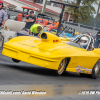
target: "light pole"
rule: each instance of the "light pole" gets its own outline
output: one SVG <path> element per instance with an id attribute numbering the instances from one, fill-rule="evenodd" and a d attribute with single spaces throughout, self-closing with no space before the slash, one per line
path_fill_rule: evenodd
<path id="1" fill-rule="evenodd" d="M 62 10 L 59 17 L 60 17 L 59 21 L 59 25 L 57 30 L 57 34 L 55 35 L 59 36 L 58 33 L 60 32 L 61 24 L 63 16 L 63 11 L 64 13 L 65 6 L 76 7 L 74 8 L 79 8 L 79 7 L 65 3 L 64 3 L 57 1 L 50 0 L 50 2 L 59 4 L 63 5 Z"/>
<path id="2" fill-rule="evenodd" d="M 99 0 L 99 4 L 97 12 L 94 23 L 94 27 L 96 27 L 97 19 L 100 7 L 100 2 Z"/>
<path id="3" fill-rule="evenodd" d="M 47 2 L 47 0 L 45 0 L 45 2 L 42 9 L 42 14 L 44 14 Z"/>

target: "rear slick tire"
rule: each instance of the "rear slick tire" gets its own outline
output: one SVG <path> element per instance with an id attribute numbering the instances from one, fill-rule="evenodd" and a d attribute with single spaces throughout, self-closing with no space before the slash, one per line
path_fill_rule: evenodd
<path id="1" fill-rule="evenodd" d="M 100 73 L 100 61 L 98 60 L 94 66 L 92 70 L 91 78 L 92 77 L 93 79 L 97 79 L 95 78 L 99 77 Z"/>

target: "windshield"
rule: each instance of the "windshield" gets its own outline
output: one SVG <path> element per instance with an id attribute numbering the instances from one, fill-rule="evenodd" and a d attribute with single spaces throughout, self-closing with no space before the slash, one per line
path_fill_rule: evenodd
<path id="1" fill-rule="evenodd" d="M 67 44 L 72 46 L 80 48 L 85 49 L 84 47 L 76 43 L 72 42 L 67 42 Z"/>
<path id="2" fill-rule="evenodd" d="M 58 36 L 63 37 L 71 37 L 75 38 L 76 37 L 75 33 L 75 29 L 68 27 L 64 27 L 66 28 L 61 28 L 61 34 Z"/>

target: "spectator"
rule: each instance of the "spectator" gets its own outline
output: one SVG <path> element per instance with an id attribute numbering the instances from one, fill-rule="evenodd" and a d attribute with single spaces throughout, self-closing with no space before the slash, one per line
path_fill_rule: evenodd
<path id="1" fill-rule="evenodd" d="M 26 16 L 25 23 L 26 21 L 25 30 L 28 30 L 28 33 L 30 31 L 30 27 L 35 23 L 36 19 L 36 17 L 34 15 L 34 11 L 30 11 L 30 14 L 27 18 Z"/>
<path id="2" fill-rule="evenodd" d="M 98 33 L 97 31 L 96 38 L 96 40 L 94 46 L 96 48 L 98 48 L 100 43 L 100 28 Z"/>
<path id="3" fill-rule="evenodd" d="M 53 29 L 57 29 L 59 24 L 59 23 L 56 19 L 55 22 L 53 24 L 49 25 L 46 26 L 50 29 L 47 30 L 50 31 Z"/>
<path id="4" fill-rule="evenodd" d="M 30 30 L 30 34 L 35 36 L 40 37 L 40 35 L 43 31 L 43 27 L 39 24 L 35 24 L 31 26 Z"/>
<path id="5" fill-rule="evenodd" d="M 100 30 L 99 28 L 99 32 L 97 32 L 96 36 L 96 40 L 100 38 Z"/>
<path id="6" fill-rule="evenodd" d="M 4 2 L 0 1 L 0 26 L 3 30 L 4 26 L 4 25 L 6 21 L 8 18 L 7 14 L 3 9 L 3 3 Z"/>

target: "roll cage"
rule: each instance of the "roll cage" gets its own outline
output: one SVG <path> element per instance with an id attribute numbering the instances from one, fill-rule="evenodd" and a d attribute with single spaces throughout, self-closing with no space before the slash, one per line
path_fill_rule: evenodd
<path id="1" fill-rule="evenodd" d="M 80 35 L 78 35 L 74 40 L 73 38 L 72 42 L 77 43 L 78 43 L 78 42 L 81 38 L 81 37 L 85 36 L 88 37 L 89 41 L 88 39 L 88 44 L 86 48 L 87 51 L 92 51 L 94 48 L 94 41 L 93 37 L 88 35 L 82 34 Z"/>
<path id="2" fill-rule="evenodd" d="M 69 33 L 73 35 L 71 36 L 75 36 L 75 29 L 73 28 L 65 26 L 67 27 L 63 27 L 63 24 L 60 32 L 60 34 L 64 33 L 62 34 Z"/>

